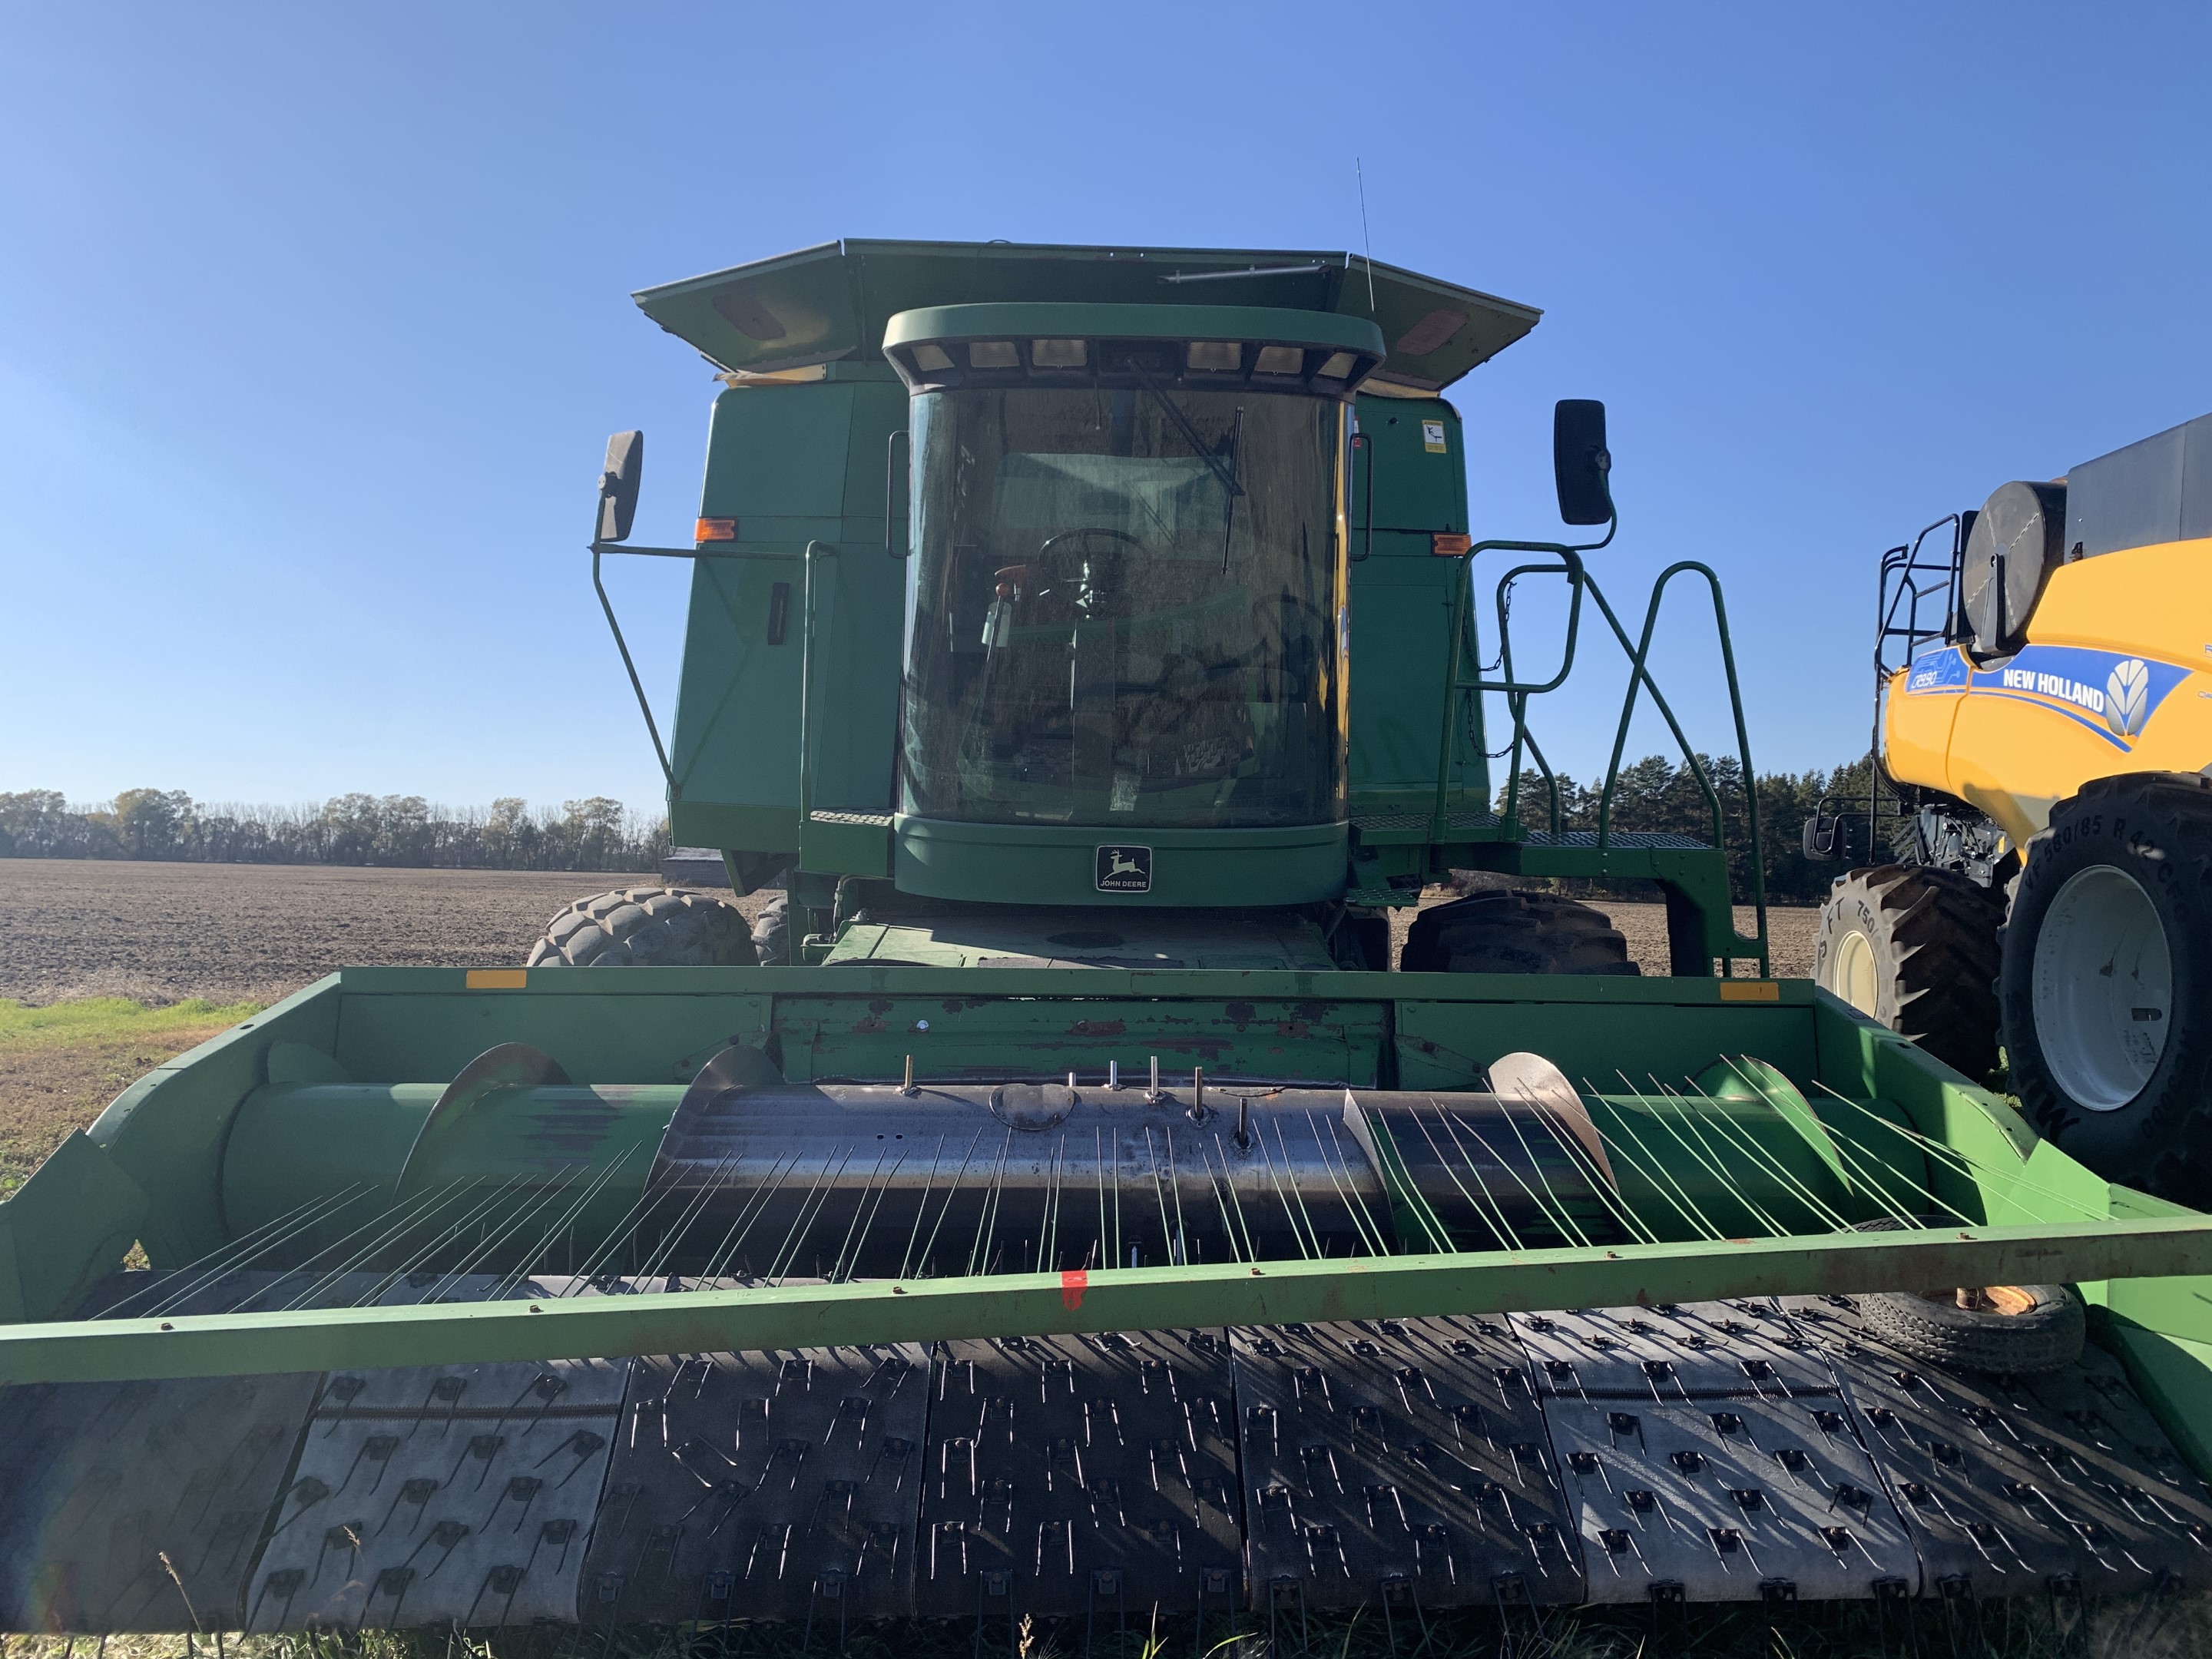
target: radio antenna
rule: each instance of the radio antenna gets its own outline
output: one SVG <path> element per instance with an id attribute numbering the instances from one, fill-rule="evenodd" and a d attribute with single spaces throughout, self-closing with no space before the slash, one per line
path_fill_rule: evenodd
<path id="1" fill-rule="evenodd" d="M 1370 314 L 1374 314 L 1376 309 L 1375 288 L 1372 270 L 1371 237 L 1369 232 L 1367 210 L 1364 185 L 1364 167 L 1361 159 L 1356 155 L 1355 162 L 1368 287 L 1370 294 Z"/>

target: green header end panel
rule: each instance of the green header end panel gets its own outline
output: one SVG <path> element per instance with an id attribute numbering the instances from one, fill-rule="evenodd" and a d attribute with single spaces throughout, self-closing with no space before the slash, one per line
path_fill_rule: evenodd
<path id="1" fill-rule="evenodd" d="M 1362 443 L 1355 447 L 1351 498 L 1351 798 L 1354 814 L 1433 808 L 1452 580 L 1463 566 L 1458 558 L 1437 556 L 1436 537 L 1466 535 L 1469 522 L 1462 426 L 1455 410 L 1443 400 L 1362 396 L 1355 404 Z M 1455 739 L 1455 785 L 1478 810 L 1488 799 L 1478 705 L 1471 699 Z"/>
<path id="2" fill-rule="evenodd" d="M 674 732 L 672 830 L 678 842 L 742 852 L 793 852 L 799 847 L 799 695 L 805 627 L 804 549 L 814 539 L 837 550 L 817 559 L 814 806 L 817 811 L 887 813 L 890 801 L 904 564 L 884 555 L 884 486 L 888 436 L 905 425 L 907 394 L 884 364 L 841 364 L 820 384 L 746 387 L 725 392 L 715 403 L 701 516 L 736 519 L 738 538 L 696 564 Z"/>

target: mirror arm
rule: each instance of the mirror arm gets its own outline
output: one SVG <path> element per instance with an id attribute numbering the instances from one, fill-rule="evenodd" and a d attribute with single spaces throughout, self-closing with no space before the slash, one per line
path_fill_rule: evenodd
<path id="1" fill-rule="evenodd" d="M 686 549 L 629 545 L 595 541 L 588 544 L 595 558 L 602 555 L 625 555 L 687 559 L 726 560 L 775 559 L 796 560 L 801 556 L 795 553 L 753 550 L 719 550 L 702 547 Z"/>
<path id="2" fill-rule="evenodd" d="M 601 560 L 603 552 L 609 551 L 669 554 L 672 550 L 639 549 L 616 547 L 594 541 L 592 544 L 592 583 L 612 633 L 647 728 L 673 804 L 678 792 L 670 761 L 637 671 L 602 580 Z"/>

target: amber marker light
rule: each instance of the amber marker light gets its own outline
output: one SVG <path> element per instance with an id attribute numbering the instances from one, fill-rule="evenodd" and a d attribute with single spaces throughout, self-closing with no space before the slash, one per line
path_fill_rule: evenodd
<path id="1" fill-rule="evenodd" d="M 1436 556 L 1457 556 L 1468 554 L 1472 545 L 1472 537 L 1466 534 L 1437 533 L 1432 536 L 1432 554 Z"/>
<path id="2" fill-rule="evenodd" d="M 712 542 L 731 542 L 737 539 L 738 521 L 734 518 L 718 518 L 701 517 L 696 520 L 695 542 L 702 544 Z"/>

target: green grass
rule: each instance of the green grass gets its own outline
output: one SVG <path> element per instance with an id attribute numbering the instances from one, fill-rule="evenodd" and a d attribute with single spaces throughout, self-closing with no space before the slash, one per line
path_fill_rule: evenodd
<path id="1" fill-rule="evenodd" d="M 173 1034 L 215 1025 L 228 1027 L 259 1012 L 262 1005 L 248 1002 L 221 1005 L 197 999 L 155 1007 L 123 998 L 91 998 L 33 1007 L 11 999 L 0 999 L 0 1047 L 23 1048 L 162 1039 Z"/>

